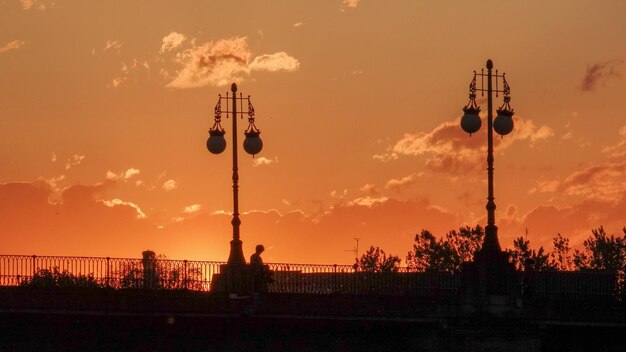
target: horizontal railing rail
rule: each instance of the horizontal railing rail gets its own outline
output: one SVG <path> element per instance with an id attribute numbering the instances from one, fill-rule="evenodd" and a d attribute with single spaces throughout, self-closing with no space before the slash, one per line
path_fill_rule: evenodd
<path id="1" fill-rule="evenodd" d="M 520 280 L 522 292 L 526 298 L 541 301 L 550 300 L 555 301 L 576 301 L 597 302 L 608 302 L 616 299 L 621 300 L 623 293 L 623 286 L 615 272 L 607 271 L 546 271 L 544 272 L 535 271 L 531 272 L 519 272 L 518 276 Z"/>
<path id="2" fill-rule="evenodd" d="M 438 297 L 448 297 L 456 295 L 460 280 L 459 275 L 443 272 L 418 272 L 402 267 L 393 272 L 375 272 L 361 271 L 351 265 L 314 265 L 292 264 L 268 264 L 269 268 L 272 273 L 272 281 L 268 286 L 268 292 L 287 293 L 337 294 L 395 295 L 393 296 L 412 295 Z"/>
<path id="3" fill-rule="evenodd" d="M 228 280 L 225 262 L 160 259 L 135 259 L 131 258 L 0 255 L 0 286 L 71 287 L 103 287 L 117 289 L 148 289 L 208 291 L 223 291 Z M 374 272 L 362 271 L 352 265 L 332 265 L 271 263 L 266 266 L 268 273 L 268 279 L 262 290 L 271 293 L 411 296 L 433 298 L 454 298 L 460 290 L 461 275 L 445 272 L 418 272 L 404 267 L 398 268 L 393 272 Z M 601 272 L 518 272 L 518 278 L 523 296 L 538 300 L 589 300 L 608 301 L 617 299 L 624 302 L 624 285 L 615 273 Z M 246 274 L 238 278 L 244 282 L 244 290 L 252 289 L 256 280 L 250 269 Z"/>
<path id="4" fill-rule="evenodd" d="M 186 289 L 204 291 L 209 291 L 212 277 L 219 272 L 220 267 L 224 262 L 178 260 L 162 259 L 142 259 L 98 257 L 31 256 L 17 255 L 0 255 L 0 286 L 15 286 L 19 285 L 46 286 L 108 287 L 115 288 Z"/>
<path id="5" fill-rule="evenodd" d="M 160 259 L 144 259 L 97 257 L 40 256 L 12 255 L 0 255 L 0 286 L 77 287 L 107 287 L 117 289 L 135 288 L 156 289 L 183 289 L 201 291 L 218 290 L 223 289 L 218 281 L 218 286 L 213 285 L 215 279 L 219 280 L 225 262 Z M 458 290 L 459 276 L 441 272 L 423 273 L 412 271 L 407 268 L 397 268 L 397 272 L 383 273 L 360 271 L 352 265 L 334 265 L 271 263 L 266 266 L 271 274 L 271 282 L 267 283 L 266 291 L 274 293 L 324 294 L 381 295 L 413 295 L 439 297 L 447 297 L 454 296 Z M 252 287 L 252 276 L 248 275 L 244 280 L 249 280 L 248 287 Z"/>

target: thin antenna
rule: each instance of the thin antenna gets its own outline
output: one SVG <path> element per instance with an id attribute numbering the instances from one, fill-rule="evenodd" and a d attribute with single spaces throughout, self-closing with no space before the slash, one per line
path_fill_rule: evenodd
<path id="1" fill-rule="evenodd" d="M 356 242 L 356 247 L 353 247 L 355 248 L 348 250 L 346 250 L 344 251 L 353 252 L 355 256 L 355 261 L 358 261 L 359 246 L 359 242 L 360 238 L 353 238 Z"/>
<path id="2" fill-rule="evenodd" d="M 525 233 L 525 238 L 526 236 L 525 240 L 528 241 L 528 229 L 526 226 Z"/>

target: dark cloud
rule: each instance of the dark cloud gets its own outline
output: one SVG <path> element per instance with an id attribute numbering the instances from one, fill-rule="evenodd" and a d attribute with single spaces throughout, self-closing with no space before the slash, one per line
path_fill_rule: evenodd
<path id="1" fill-rule="evenodd" d="M 622 77 L 620 73 L 616 70 L 620 65 L 624 63 L 624 60 L 611 60 L 604 62 L 598 63 L 588 66 L 580 87 L 583 92 L 588 91 L 594 91 L 598 84 L 602 83 L 611 78 L 618 78 Z"/>

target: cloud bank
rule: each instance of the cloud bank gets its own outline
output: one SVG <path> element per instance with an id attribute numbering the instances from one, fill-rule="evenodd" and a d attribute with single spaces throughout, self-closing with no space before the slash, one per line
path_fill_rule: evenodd
<path id="1" fill-rule="evenodd" d="M 432 171 L 456 174 L 484 167 L 481 161 L 484 157 L 486 148 L 486 133 L 477 133 L 469 137 L 461 128 L 458 120 L 442 123 L 430 132 L 420 132 L 412 134 L 407 133 L 393 145 L 388 147 L 385 153 L 374 155 L 373 158 L 384 162 L 397 159 L 401 156 L 425 156 L 425 167 Z M 547 126 L 536 127 L 532 120 L 527 120 L 514 117 L 515 128 L 512 134 L 502 138 L 494 138 L 496 152 L 500 153 L 518 141 L 527 141 L 532 144 L 551 137 L 554 132 Z"/>
<path id="2" fill-rule="evenodd" d="M 241 81 L 253 73 L 261 71 L 272 72 L 286 71 L 291 72 L 299 69 L 299 61 L 284 52 L 254 56 L 248 46 L 247 37 L 236 37 L 228 39 L 223 39 L 192 46 L 176 54 L 175 62 L 179 68 L 175 71 L 175 78 L 166 86 L 174 88 L 195 88 L 209 85 L 216 86 L 223 86 L 236 81 Z M 164 40 L 162 48 L 166 47 L 171 50 L 179 45 L 182 41 L 176 45 L 172 44 L 171 33 Z"/>

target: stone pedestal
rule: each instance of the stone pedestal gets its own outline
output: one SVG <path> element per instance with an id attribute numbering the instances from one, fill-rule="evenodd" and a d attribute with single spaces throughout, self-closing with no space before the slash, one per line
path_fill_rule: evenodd
<path id="1" fill-rule="evenodd" d="M 517 274 L 513 264 L 508 261 L 508 255 L 500 250 L 488 249 L 483 249 L 475 254 L 473 262 L 465 263 L 462 270 L 461 285 L 461 300 L 464 312 L 469 313 L 487 312 L 499 316 L 504 316 L 511 313 L 517 309 L 518 300 L 521 295 Z"/>
<path id="2" fill-rule="evenodd" d="M 248 265 L 246 264 L 224 264 L 220 266 L 220 273 L 214 275 L 212 279 L 211 290 L 217 292 L 223 292 L 228 294 L 247 295 L 252 292 L 252 286 L 253 282 L 252 278 L 252 274 Z"/>

